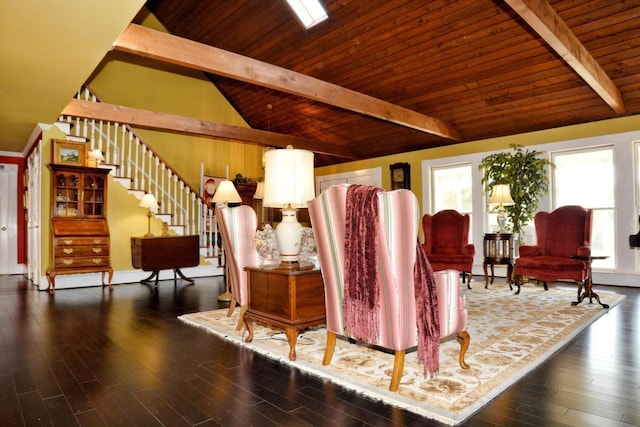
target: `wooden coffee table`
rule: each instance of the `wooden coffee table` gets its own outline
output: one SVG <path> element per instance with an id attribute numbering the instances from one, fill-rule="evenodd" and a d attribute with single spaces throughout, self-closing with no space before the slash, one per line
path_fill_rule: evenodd
<path id="1" fill-rule="evenodd" d="M 253 321 L 255 320 L 275 327 L 284 329 L 288 340 L 290 349 L 289 356 L 290 361 L 296 359 L 295 347 L 299 331 L 310 327 L 324 324 L 326 319 L 323 282 L 320 270 L 315 268 L 311 264 L 298 269 L 281 268 L 277 266 L 268 266 L 244 267 L 248 274 L 249 300 L 249 305 L 245 314 L 245 320 L 248 333 L 246 341 L 250 343 L 253 338 Z"/>

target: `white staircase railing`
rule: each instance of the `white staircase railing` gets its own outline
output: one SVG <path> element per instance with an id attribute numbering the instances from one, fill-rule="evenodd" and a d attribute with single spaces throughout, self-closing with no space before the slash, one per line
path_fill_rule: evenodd
<path id="1" fill-rule="evenodd" d="M 199 234 L 201 247 L 207 247 L 206 254 L 209 258 L 220 255 L 220 248 L 217 241 L 217 224 L 214 217 L 214 212 L 196 190 L 192 187 L 156 153 L 126 124 L 63 115 L 59 118 L 60 122 L 70 123 L 72 136 L 89 140 L 90 148 L 100 150 L 105 158 L 104 164 L 113 167 L 115 177 L 130 180 L 130 190 L 154 194 L 160 206 L 158 216 L 170 218 L 169 226 L 179 234 Z M 96 102 L 102 102 L 90 89 L 85 87 L 78 92 L 75 98 Z"/>

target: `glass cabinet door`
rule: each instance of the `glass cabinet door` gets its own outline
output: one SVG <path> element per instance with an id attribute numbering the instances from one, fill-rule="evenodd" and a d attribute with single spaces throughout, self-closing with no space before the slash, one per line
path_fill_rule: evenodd
<path id="1" fill-rule="evenodd" d="M 74 217 L 80 215 L 79 194 L 80 175 L 68 172 L 59 172 L 55 174 L 55 211 L 53 212 L 54 216 L 67 217 Z"/>
<path id="2" fill-rule="evenodd" d="M 57 170 L 53 176 L 54 182 L 54 198 L 53 217 L 59 217 L 76 218 L 87 217 L 104 218 L 106 215 L 105 202 L 106 192 L 106 175 L 104 174 Z"/>
<path id="3" fill-rule="evenodd" d="M 83 212 L 85 216 L 104 216 L 104 201 L 105 179 L 104 175 L 86 174 L 85 173 L 83 185 Z"/>

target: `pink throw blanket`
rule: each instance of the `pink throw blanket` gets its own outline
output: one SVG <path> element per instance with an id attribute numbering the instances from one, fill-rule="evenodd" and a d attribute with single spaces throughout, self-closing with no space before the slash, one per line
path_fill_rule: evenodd
<path id="1" fill-rule="evenodd" d="M 439 371 L 439 354 L 440 332 L 439 325 L 437 292 L 434 274 L 422 245 L 417 242 L 416 247 L 416 263 L 414 269 L 414 281 L 416 300 L 416 321 L 418 329 L 418 359 L 424 362 L 424 375 L 432 377 Z"/>
<path id="2" fill-rule="evenodd" d="M 359 185 L 350 185 L 347 191 L 347 199 L 345 241 L 345 282 L 343 306 L 345 326 L 350 335 L 357 339 L 372 343 L 376 341 L 378 334 L 380 294 L 380 272 L 378 266 L 378 230 L 379 224 L 378 193 L 385 190 L 381 188 Z M 418 330 L 418 359 L 424 361 L 424 375 L 433 376 L 439 369 L 439 327 L 437 305 L 437 293 L 432 269 L 421 245 L 417 244 L 417 257 L 414 269 L 416 304 L 416 322 Z"/>
<path id="3" fill-rule="evenodd" d="M 345 238 L 345 282 L 343 306 L 345 326 L 350 335 L 357 339 L 371 343 L 375 342 L 378 335 L 378 324 L 380 273 L 377 265 L 378 253 L 378 226 L 379 222 L 378 201 L 378 193 L 384 191 L 382 188 L 359 185 L 349 185 L 347 192 Z"/>

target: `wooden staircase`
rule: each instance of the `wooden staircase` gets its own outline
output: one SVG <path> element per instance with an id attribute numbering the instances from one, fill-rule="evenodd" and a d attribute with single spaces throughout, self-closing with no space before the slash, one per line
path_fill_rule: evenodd
<path id="1" fill-rule="evenodd" d="M 206 263 L 218 267 L 224 265 L 223 252 L 214 237 L 217 233 L 217 224 L 212 210 L 197 190 L 193 188 L 163 159 L 136 134 L 128 125 L 114 122 L 107 122 L 62 115 L 58 120 L 58 126 L 68 134 L 68 138 L 88 141 L 91 150 L 98 149 L 102 152 L 105 159 L 98 167 L 111 169 L 113 180 L 126 188 L 129 194 L 139 200 L 147 193 L 154 194 L 160 208 L 154 216 L 162 221 L 169 233 L 178 235 L 197 234 L 200 240 L 200 252 Z M 97 102 L 101 102 L 91 90 L 85 87 L 78 92 L 75 98 Z"/>

